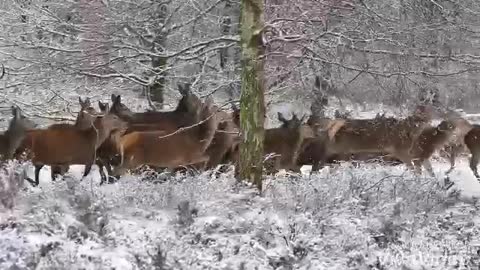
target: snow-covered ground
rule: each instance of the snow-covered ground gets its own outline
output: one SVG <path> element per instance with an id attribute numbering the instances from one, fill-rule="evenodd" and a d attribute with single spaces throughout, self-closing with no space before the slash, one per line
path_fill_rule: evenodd
<path id="1" fill-rule="evenodd" d="M 402 166 L 390 167 L 377 164 L 366 164 L 359 168 L 346 164 L 324 170 L 312 177 L 281 175 L 266 180 L 264 197 L 256 196 L 251 188 L 237 185 L 230 172 L 214 180 L 208 172 L 194 177 L 177 176 L 164 183 L 156 184 L 126 175 L 116 184 L 99 186 L 98 171 L 92 169 L 92 174 L 80 182 L 83 166 L 73 166 L 65 181 L 50 182 L 48 168 L 42 171 L 40 187 L 33 188 L 28 184 L 18 193 L 13 210 L 2 210 L 0 217 L 0 269 L 455 269 L 469 269 L 479 262 L 477 251 L 480 247 L 479 206 L 475 197 L 480 196 L 480 185 L 474 178 L 465 160 L 461 160 L 450 177 L 456 184 L 449 192 L 442 189 L 443 172 L 449 167 L 444 162 L 433 162 L 438 179 L 416 178 Z"/>
<path id="2" fill-rule="evenodd" d="M 115 184 L 99 186 L 99 175 L 96 166 L 83 181 L 79 181 L 83 172 L 83 166 L 73 166 L 63 181 L 50 182 L 49 167 L 42 169 L 40 186 L 33 188 L 26 182 L 15 197 L 12 209 L 1 208 L 5 201 L 0 201 L 0 269 L 242 269 L 472 269 L 480 264 L 480 202 L 480 185 L 474 177 L 465 158 L 460 158 L 449 178 L 456 183 L 447 192 L 443 187 L 444 174 L 449 165 L 443 160 L 432 161 L 437 178 L 415 177 L 402 166 L 386 166 L 379 164 L 363 164 L 357 168 L 348 163 L 325 169 L 309 177 L 307 166 L 301 176 L 282 173 L 266 179 L 264 196 L 257 196 L 254 189 L 237 183 L 230 172 L 213 179 L 208 172 L 193 176 L 178 175 L 161 184 L 143 180 L 138 176 L 124 176 Z M 0 175 L 5 184 L 5 175 Z M 33 167 L 29 173 L 33 177 Z"/>

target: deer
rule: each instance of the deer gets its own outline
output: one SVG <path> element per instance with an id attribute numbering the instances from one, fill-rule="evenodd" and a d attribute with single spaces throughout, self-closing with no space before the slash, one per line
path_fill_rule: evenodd
<path id="1" fill-rule="evenodd" d="M 84 99 L 83 101 L 81 97 L 79 97 L 80 111 L 77 115 L 75 122 L 75 124 L 63 123 L 53 124 L 48 127 L 50 129 L 61 129 L 75 127 L 81 129 L 85 129 L 89 128 L 89 124 L 91 123 L 91 117 L 97 113 L 95 109 L 91 106 L 91 102 L 89 98 Z M 58 175 L 64 175 L 69 169 L 68 165 L 61 165 L 57 166 L 51 166 L 51 178 L 53 182 Z M 26 146 L 28 139 L 21 143 L 16 152 L 16 157 L 20 157 L 26 149 Z M 88 175 L 92 167 L 86 167 L 85 169 L 84 176 Z M 82 111 L 88 112 L 88 114 L 82 113 Z"/>
<path id="2" fill-rule="evenodd" d="M 328 157 L 335 154 L 350 153 L 375 153 L 384 152 L 389 154 L 406 164 L 409 169 L 414 169 L 412 160 L 409 151 L 414 142 L 425 128 L 429 126 L 432 116 L 431 108 L 425 106 L 419 105 L 413 114 L 404 119 L 385 118 L 367 119 L 333 120 L 327 121 L 333 128 L 324 129 L 329 135 L 321 154 L 321 159 L 318 164 L 314 164 L 312 170 L 318 170 L 326 161 Z"/>
<path id="3" fill-rule="evenodd" d="M 64 166 L 76 164 L 86 165 L 86 168 L 91 167 L 96 159 L 96 151 L 101 144 L 107 139 L 111 132 L 118 130 L 123 130 L 127 128 L 127 124 L 116 115 L 109 113 L 101 115 L 94 115 L 83 109 L 79 114 L 86 119 L 90 119 L 90 123 L 88 128 L 78 128 L 72 125 L 57 126 L 53 128 L 30 130 L 27 134 L 26 146 L 29 160 L 30 159 L 35 167 L 35 180 L 28 178 L 26 179 L 34 186 L 39 186 L 39 174 L 41 169 L 44 165 L 57 166 Z M 86 176 L 84 172 L 82 179 Z"/>
<path id="4" fill-rule="evenodd" d="M 20 146 L 28 131 L 37 127 L 37 124 L 27 118 L 23 113 L 19 107 L 15 106 L 11 106 L 11 110 L 13 118 L 10 121 L 7 130 L 0 134 L 0 154 L 3 160 L 13 159 L 16 151 Z"/>
<path id="5" fill-rule="evenodd" d="M 457 156 L 468 151 L 468 147 L 466 145 L 464 140 L 467 133 L 471 130 L 473 126 L 465 119 L 461 117 L 456 117 L 452 120 L 456 126 L 456 131 L 449 142 L 445 146 L 441 151 L 441 155 L 442 154 L 447 157 L 450 163 L 450 168 L 446 171 L 446 175 L 450 174 L 454 170 L 455 166 L 455 160 Z"/>
<path id="6" fill-rule="evenodd" d="M 464 142 L 471 154 L 471 156 L 469 164 L 470 168 L 472 171 L 477 180 L 480 181 L 480 176 L 478 173 L 477 166 L 480 159 L 480 125 L 476 124 L 473 124 L 471 130 L 466 134 L 464 138 Z"/>
<path id="7" fill-rule="evenodd" d="M 309 165 L 313 165 L 310 174 L 311 174 L 319 169 L 319 163 L 322 158 L 326 143 L 334 138 L 335 133 L 342 127 L 348 118 L 339 114 L 337 109 L 336 114 L 336 119 L 323 118 L 316 115 L 312 114 L 307 121 L 308 125 L 315 129 L 319 127 L 327 131 L 326 132 L 313 138 L 304 140 L 302 145 L 297 163 L 298 166 Z M 387 162 L 393 165 L 400 164 L 399 160 L 392 157 L 385 152 L 371 153 L 365 152 L 351 153 L 345 152 L 347 153 L 336 153 L 326 157 L 325 162 L 330 164 L 342 161 L 357 161 L 380 160 L 383 162 Z M 395 121 L 394 118 L 385 117 L 385 114 L 377 114 L 375 118 L 370 120 L 378 120 L 382 119 L 386 121 Z"/>
<path id="8" fill-rule="evenodd" d="M 267 174 L 271 174 L 277 172 L 282 169 L 289 170 L 296 172 L 300 172 L 300 168 L 296 163 L 302 144 L 304 140 L 313 138 L 315 135 L 312 129 L 308 125 L 304 125 L 303 122 L 306 116 L 303 116 L 300 120 L 294 112 L 291 119 L 287 120 L 282 113 L 278 112 L 277 115 L 278 120 L 282 123 L 280 127 L 268 129 L 265 130 L 264 143 L 264 155 L 267 156 L 265 170 Z M 239 171 L 238 165 L 239 163 L 239 148 L 238 144 L 233 155 L 235 160 L 235 174 L 238 175 Z"/>
<path id="9" fill-rule="evenodd" d="M 121 96 L 113 94 L 111 97 L 112 103 L 110 111 L 115 114 L 125 121 L 127 121 L 130 126 L 135 125 L 148 125 L 155 124 L 157 130 L 175 130 L 181 127 L 187 126 L 191 123 L 192 115 L 195 114 L 202 103 L 198 97 L 191 92 L 190 85 L 186 85 L 178 84 L 178 89 L 182 96 L 182 97 L 178 104 L 177 108 L 173 111 L 158 111 L 136 112 L 132 112 L 126 105 L 122 103 Z"/>
<path id="10" fill-rule="evenodd" d="M 74 126 L 80 129 L 85 129 L 89 128 L 91 117 L 90 115 L 94 115 L 98 112 L 92 107 L 90 99 L 88 97 L 84 100 L 79 96 L 80 111 L 86 111 L 90 114 L 78 113 L 75 121 Z M 63 175 L 68 172 L 69 168 L 68 164 L 63 166 L 51 166 L 51 178 L 53 182 L 58 175 Z M 65 127 L 65 126 L 69 127 L 71 125 L 67 123 L 61 123 L 55 124 L 49 126 L 50 129 L 59 128 Z M 84 177 L 90 173 L 91 167 L 86 167 L 84 171 Z"/>
<path id="11" fill-rule="evenodd" d="M 178 103 L 177 108 L 173 111 L 160 112 L 156 111 L 152 111 L 141 113 L 134 113 L 122 103 L 120 95 L 112 95 L 112 107 L 110 111 L 125 120 L 130 124 L 124 133 L 114 132 L 110 138 L 106 140 L 104 144 L 99 149 L 97 163 L 99 167 L 101 176 L 101 184 L 106 183 L 106 176 L 103 169 L 105 167 L 110 176 L 113 172 L 111 168 L 112 157 L 118 154 L 117 143 L 121 136 L 137 131 L 154 131 L 173 132 L 183 127 L 195 124 L 195 114 L 202 105 L 201 100 L 194 94 L 190 91 L 190 85 L 184 85 L 178 84 L 179 92 L 183 95 Z M 102 112 L 107 111 L 107 104 L 99 102 L 99 107 Z"/>
<path id="12" fill-rule="evenodd" d="M 234 150 L 239 143 L 239 110 L 233 103 L 232 105 L 233 112 L 229 114 L 224 111 L 217 109 L 217 116 L 218 125 L 217 130 L 210 145 L 206 150 L 206 154 L 208 155 L 209 159 L 206 165 L 203 169 L 213 169 L 222 164 L 227 164 L 231 159 L 231 155 Z"/>
<path id="13" fill-rule="evenodd" d="M 409 154 L 413 163 L 415 171 L 415 174 L 420 175 L 423 165 L 431 177 L 435 177 L 432 166 L 429 159 L 435 151 L 440 150 L 443 146 L 447 144 L 455 134 L 457 127 L 455 124 L 455 121 L 449 120 L 443 120 L 438 126 L 434 127 L 428 127 L 424 129 L 418 137 L 413 143 L 410 150 L 409 149 Z"/>
<path id="14" fill-rule="evenodd" d="M 170 169 L 174 169 L 181 166 L 191 165 L 205 162 L 209 159 L 205 152 L 214 137 L 218 124 L 213 114 L 212 103 L 214 103 L 209 97 L 206 102 L 197 112 L 197 120 L 198 124 L 185 130 L 178 130 L 174 133 L 163 131 L 135 131 L 124 135 L 119 139 L 118 144 L 121 160 L 119 165 L 114 168 L 113 173 L 114 177 L 119 178 L 127 169 L 135 169 L 143 165 L 148 165 L 154 167 L 161 167 Z"/>

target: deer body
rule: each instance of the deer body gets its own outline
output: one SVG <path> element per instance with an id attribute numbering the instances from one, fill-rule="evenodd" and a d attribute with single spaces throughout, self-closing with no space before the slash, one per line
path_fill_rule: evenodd
<path id="1" fill-rule="evenodd" d="M 413 168 L 412 160 L 409 151 L 413 143 L 430 121 L 430 117 L 422 112 L 419 115 L 415 114 L 404 119 L 400 120 L 389 118 L 380 118 L 361 120 L 346 120 L 341 127 L 336 129 L 334 133 L 328 136 L 332 138 L 327 141 L 326 146 L 322 156 L 321 163 L 323 164 L 329 156 L 336 154 L 350 153 L 354 154 L 359 153 L 387 153 L 400 160 L 410 168 Z"/>
<path id="2" fill-rule="evenodd" d="M 480 176 L 478 173 L 477 166 L 480 159 L 480 125 L 474 124 L 469 132 L 465 135 L 464 140 L 464 141 L 470 152 L 471 153 L 470 164 L 469 164 L 471 169 L 478 181 L 480 181 Z"/>
<path id="3" fill-rule="evenodd" d="M 269 155 L 273 154 L 266 163 L 266 173 L 273 173 L 281 169 L 291 170 L 297 172 L 301 171 L 296 162 L 301 149 L 302 144 L 305 139 L 310 139 L 314 138 L 313 130 L 308 126 L 302 124 L 303 118 L 299 120 L 294 113 L 291 120 L 286 120 L 281 113 L 278 113 L 278 118 L 282 124 L 280 127 L 265 130 L 264 149 L 264 155 Z M 238 147 L 237 147 L 235 155 L 236 163 L 238 165 L 239 154 Z M 235 167 L 236 173 L 238 175 L 238 166 Z"/>
<path id="4" fill-rule="evenodd" d="M 136 131 L 122 136 L 119 141 L 119 145 L 121 160 L 121 164 L 115 168 L 113 174 L 118 177 L 128 169 L 134 169 L 142 165 L 147 165 L 155 167 L 162 167 L 172 169 L 181 166 L 190 165 L 208 161 L 208 156 L 204 153 L 214 137 L 217 126 L 215 117 L 209 117 L 212 112 L 210 104 L 207 104 L 201 111 L 198 120 L 203 120 L 203 122 L 194 127 L 184 130 L 172 135 L 168 132 L 164 131 Z"/>
<path id="5" fill-rule="evenodd" d="M 74 126 L 65 125 L 52 128 L 33 130 L 28 132 L 25 146 L 28 150 L 30 159 L 35 166 L 35 182 L 31 181 L 34 186 L 39 185 L 39 174 L 40 170 L 44 165 L 57 166 L 63 166 L 76 164 L 85 165 L 91 167 L 95 161 L 96 150 L 105 140 L 113 130 L 120 129 L 126 129 L 126 124 L 114 115 L 108 114 L 107 115 L 96 117 L 90 128 L 86 129 L 80 129 Z"/>
<path id="6" fill-rule="evenodd" d="M 440 149 L 451 139 L 454 134 L 455 126 L 452 122 L 448 121 L 443 121 L 436 127 L 429 127 L 423 130 L 422 132 L 414 142 L 409 152 L 414 165 L 416 173 L 419 174 L 421 173 L 421 166 L 423 165 L 431 176 L 434 177 L 435 175 L 431 164 L 429 160 L 431 156 L 435 151 Z"/>

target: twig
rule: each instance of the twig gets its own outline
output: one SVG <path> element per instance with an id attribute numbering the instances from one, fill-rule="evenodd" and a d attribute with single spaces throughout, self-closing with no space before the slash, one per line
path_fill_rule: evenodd
<path id="1" fill-rule="evenodd" d="M 163 136 L 159 136 L 160 139 L 168 137 L 175 135 L 184 131 L 195 127 L 200 125 L 204 123 L 216 115 L 216 113 L 220 111 L 220 109 L 234 102 L 238 102 L 235 100 L 231 100 L 227 102 L 226 102 L 217 108 L 216 111 L 211 114 L 206 118 L 190 126 L 184 127 L 182 127 L 177 130 L 173 132 Z"/>

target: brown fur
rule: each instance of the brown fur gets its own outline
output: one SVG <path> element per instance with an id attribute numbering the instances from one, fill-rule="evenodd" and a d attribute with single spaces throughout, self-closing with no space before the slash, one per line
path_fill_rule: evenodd
<path id="1" fill-rule="evenodd" d="M 110 134 L 113 130 L 126 129 L 126 123 L 113 114 L 106 114 L 108 115 L 96 117 L 90 128 L 86 129 L 80 129 L 74 126 L 70 127 L 66 126 L 62 126 L 62 128 L 51 128 L 32 130 L 28 132 L 25 146 L 28 150 L 29 156 L 35 166 L 35 181 L 29 180 L 35 186 L 39 184 L 39 174 L 40 170 L 44 165 L 57 166 L 80 164 L 91 166 L 95 160 L 96 150 Z M 88 113 L 83 111 L 80 113 Z"/>
<path id="2" fill-rule="evenodd" d="M 440 156 L 447 157 L 450 162 L 450 167 L 446 174 L 451 173 L 455 167 L 455 161 L 456 157 L 462 154 L 466 155 L 469 151 L 467 146 L 465 144 L 464 139 L 467 133 L 472 129 L 472 125 L 465 119 L 460 117 L 456 117 L 452 120 L 456 127 L 456 131 L 450 140 L 440 152 Z"/>
<path id="3" fill-rule="evenodd" d="M 217 130 L 211 144 L 209 146 L 206 151 L 206 155 L 210 158 L 206 165 L 205 169 L 212 169 L 221 164 L 225 164 L 229 162 L 227 155 L 235 148 L 235 145 L 239 143 L 238 129 L 234 123 L 230 121 L 224 121 L 219 124 Z"/>
<path id="4" fill-rule="evenodd" d="M 80 111 L 77 115 L 77 117 L 74 125 L 67 123 L 63 123 L 53 124 L 48 127 L 48 129 L 70 129 L 73 127 L 83 130 L 88 129 L 93 121 L 95 116 L 97 112 L 91 105 L 89 97 L 84 100 L 79 96 Z M 56 166 L 51 166 L 51 179 L 55 180 L 57 175 L 64 175 L 69 169 L 69 165 L 60 165 Z M 20 157 L 27 149 L 28 141 L 22 141 L 15 154 L 16 157 Z M 84 175 L 87 175 L 90 171 L 92 167 L 86 167 L 85 170 Z M 88 113 L 82 113 L 86 111 Z"/>
<path id="5" fill-rule="evenodd" d="M 430 111 L 426 107 L 420 106 L 413 115 L 401 120 L 390 118 L 382 118 L 359 120 L 345 120 L 344 124 L 334 132 L 333 139 L 328 141 L 322 155 L 322 166 L 328 157 L 335 154 L 350 153 L 387 153 L 397 158 L 412 168 L 412 161 L 408 152 L 413 143 L 430 121 L 431 117 Z M 329 133 L 329 138 L 333 135 Z"/>
<path id="6" fill-rule="evenodd" d="M 219 123 L 213 139 L 205 153 L 209 158 L 209 160 L 204 167 L 201 163 L 194 166 L 198 169 L 213 169 L 222 164 L 226 164 L 233 161 L 232 154 L 239 142 L 239 127 L 235 123 L 234 117 L 235 118 L 239 112 L 237 108 L 233 104 L 233 112 L 230 114 L 222 110 L 216 106 L 212 106 L 217 112 L 216 119 Z"/>
<path id="7" fill-rule="evenodd" d="M 121 136 L 134 132 L 153 131 L 161 131 L 167 133 L 172 133 L 182 127 L 193 125 L 196 121 L 194 112 L 199 110 L 199 106 L 201 106 L 201 102 L 196 95 L 190 93 L 190 90 L 179 85 L 179 89 L 183 96 L 177 106 L 176 110 L 168 112 L 157 112 L 133 113 L 121 103 L 120 96 L 112 95 L 112 111 L 118 115 L 122 115 L 125 119 L 130 120 L 128 129 L 123 133 L 112 133 L 112 136 L 105 141 L 100 147 L 97 152 L 97 160 L 96 164 L 99 166 L 101 177 L 101 185 L 106 181 L 106 176 L 102 169 L 105 167 L 110 175 L 114 174 L 111 168 L 113 157 L 119 154 L 118 146 Z M 104 112 L 109 109 L 106 104 L 99 102 L 100 111 Z M 145 119 L 152 117 L 151 122 Z"/>
<path id="8" fill-rule="evenodd" d="M 422 165 L 425 167 L 429 174 L 433 177 L 435 176 L 429 159 L 433 153 L 437 150 L 441 149 L 454 135 L 455 129 L 456 128 L 455 124 L 451 121 L 444 120 L 436 127 L 430 127 L 423 130 L 422 132 L 414 142 L 410 151 L 411 158 L 415 167 L 416 174 L 420 174 Z"/>
<path id="9" fill-rule="evenodd" d="M 127 169 L 134 169 L 142 165 L 147 165 L 155 167 L 174 168 L 208 161 L 208 157 L 204 152 L 210 144 L 214 136 L 217 126 L 216 117 L 210 117 L 212 110 L 211 101 L 207 101 L 207 103 L 202 109 L 198 116 L 197 120 L 205 120 L 204 122 L 194 127 L 180 132 L 173 135 L 169 135 L 170 132 L 160 131 L 150 131 L 134 132 L 127 134 L 120 138 L 119 144 L 119 148 L 121 152 L 121 164 L 114 169 L 114 175 L 118 177 Z"/>
<path id="10" fill-rule="evenodd" d="M 179 90 L 182 95 L 182 99 L 179 102 L 177 108 L 173 111 L 166 111 L 162 112 L 152 111 L 134 113 L 126 106 L 122 103 L 120 95 L 112 95 L 112 103 L 111 112 L 117 115 L 131 125 L 134 124 L 156 124 L 159 130 L 175 130 L 181 127 L 188 126 L 192 122 L 191 118 L 201 106 L 202 103 L 198 97 L 191 92 L 189 86 L 183 86 L 179 84 Z"/>
<path id="11" fill-rule="evenodd" d="M 311 139 L 305 140 L 302 145 L 299 157 L 297 161 L 297 166 L 309 165 L 313 165 L 311 172 L 312 173 L 318 170 L 320 161 L 322 160 L 326 150 L 326 144 L 335 140 L 336 133 L 347 123 L 348 119 L 333 119 L 317 117 L 311 115 L 307 122 L 318 133 L 316 137 Z M 343 153 L 337 153 L 331 154 L 326 158 L 325 162 L 330 164 L 342 161 L 365 161 L 377 159 L 394 164 L 398 164 L 399 161 L 384 152 L 376 152 L 372 153 L 366 152 L 362 152 L 352 153 L 347 152 Z M 371 120 L 376 120 L 383 119 L 383 121 L 393 121 L 393 118 L 388 119 L 382 115 L 377 115 L 375 119 Z"/>
<path id="12" fill-rule="evenodd" d="M 89 97 L 84 100 L 79 96 L 80 111 L 77 116 L 74 126 L 80 129 L 88 129 L 90 126 L 94 118 L 93 117 L 98 113 L 92 106 Z M 66 165 L 60 166 L 51 166 L 51 179 L 52 181 L 56 179 L 57 175 L 63 175 L 68 172 L 70 166 Z M 67 129 L 72 127 L 72 125 L 67 123 L 61 123 L 57 124 L 53 124 L 48 127 L 50 129 L 58 129 L 67 128 Z M 88 175 L 92 167 L 86 167 L 84 172 L 84 176 Z M 89 113 L 79 113 L 85 111 Z"/>
<path id="13" fill-rule="evenodd" d="M 480 159 L 480 125 L 474 124 L 469 132 L 465 135 L 464 140 L 464 142 L 468 148 L 471 154 L 470 163 L 470 167 L 476 178 L 480 181 L 480 176 L 478 173 L 477 166 Z"/>
<path id="14" fill-rule="evenodd" d="M 279 127 L 265 130 L 264 145 L 264 155 L 268 155 L 275 154 L 265 163 L 266 173 L 274 173 L 282 169 L 300 172 L 300 168 L 296 162 L 301 149 L 302 144 L 304 140 L 314 138 L 314 133 L 310 126 L 302 124 L 303 118 L 299 120 L 294 113 L 291 120 L 286 120 L 281 113 L 278 113 L 278 119 L 283 124 Z M 236 147 L 234 155 L 236 166 L 236 173 L 238 176 L 239 170 L 238 166 L 239 160 L 239 147 Z"/>

